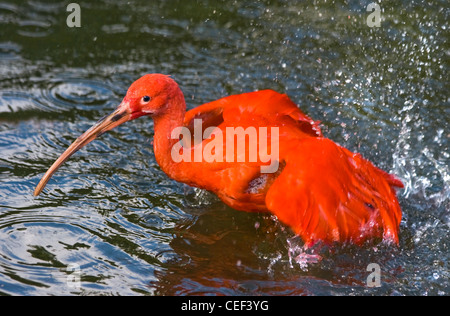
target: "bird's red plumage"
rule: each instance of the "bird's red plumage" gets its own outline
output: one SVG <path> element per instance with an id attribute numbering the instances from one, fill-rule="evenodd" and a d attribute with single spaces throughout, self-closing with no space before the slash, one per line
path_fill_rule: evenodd
<path id="1" fill-rule="evenodd" d="M 274 214 L 283 222 L 288 225 L 308 243 L 313 243 L 319 240 L 327 242 L 341 242 L 348 241 L 359 244 L 370 238 L 380 237 L 397 243 L 401 212 L 394 188 L 403 186 L 399 180 L 379 169 L 359 155 L 353 153 L 323 137 L 318 124 L 307 116 L 285 95 L 269 90 L 255 92 L 227 97 L 198 107 L 186 112 L 185 125 L 189 125 L 193 119 L 207 117 L 211 121 L 220 122 L 219 128 L 225 131 L 226 126 L 278 126 L 280 130 L 280 159 L 282 171 L 268 177 L 267 185 L 249 194 L 249 184 L 256 178 L 260 177 L 259 164 L 239 163 L 232 164 L 198 165 L 199 173 L 194 185 L 213 191 L 228 205 L 239 210 L 254 211 L 269 211 Z M 203 178 L 213 181 L 203 181 Z"/>

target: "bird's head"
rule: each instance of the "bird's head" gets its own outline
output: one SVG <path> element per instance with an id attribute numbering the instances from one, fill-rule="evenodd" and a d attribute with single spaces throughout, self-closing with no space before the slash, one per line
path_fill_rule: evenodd
<path id="1" fill-rule="evenodd" d="M 166 114 L 177 110 L 169 107 L 174 104 L 184 104 L 184 98 L 178 86 L 175 81 L 168 76 L 160 74 L 148 74 L 135 81 L 129 88 L 125 97 L 115 111 L 101 119 L 93 126 L 72 143 L 69 147 L 55 162 L 48 170 L 36 188 L 34 194 L 36 196 L 40 194 L 50 178 L 56 171 L 70 156 L 102 134 L 126 122 L 145 115 L 150 116 L 156 119 Z M 183 99 L 182 103 L 176 99 Z"/>
<path id="2" fill-rule="evenodd" d="M 131 120 L 146 115 L 157 117 L 167 112 L 170 101 L 178 95 L 180 91 L 178 86 L 175 81 L 168 76 L 160 74 L 148 74 L 135 81 L 129 88 L 126 95 L 118 109 L 127 114 L 130 121 Z"/>

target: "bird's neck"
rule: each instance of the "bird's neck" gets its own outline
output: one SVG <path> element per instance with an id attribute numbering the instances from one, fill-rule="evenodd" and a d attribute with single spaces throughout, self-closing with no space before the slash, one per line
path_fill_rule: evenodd
<path id="1" fill-rule="evenodd" d="M 180 139 L 172 139 L 171 135 L 173 130 L 183 125 L 186 111 L 186 106 L 184 96 L 179 87 L 173 94 L 170 99 L 170 103 L 168 105 L 168 110 L 163 114 L 154 118 L 154 152 L 157 163 L 166 174 L 173 179 L 181 182 L 185 182 L 182 175 L 183 166 L 173 161 L 172 156 L 172 148 Z"/>

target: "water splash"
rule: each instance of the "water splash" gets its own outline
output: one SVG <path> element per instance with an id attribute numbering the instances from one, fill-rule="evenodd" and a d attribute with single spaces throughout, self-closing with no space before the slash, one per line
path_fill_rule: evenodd
<path id="1" fill-rule="evenodd" d="M 449 200 L 450 196 L 450 180 L 449 165 L 435 159 L 432 155 L 429 149 L 427 147 L 421 152 L 428 160 L 432 162 L 435 168 L 441 176 L 444 183 L 443 188 L 440 192 L 428 196 L 428 199 L 433 200 L 439 205 L 444 202 Z M 439 130 L 437 133 L 442 135 L 443 130 Z"/>
<path id="2" fill-rule="evenodd" d="M 303 271 L 307 271 L 310 266 L 318 263 L 322 260 L 322 256 L 317 253 L 321 248 L 316 246 L 310 247 L 306 246 L 299 236 L 295 236 L 286 240 L 289 247 L 288 250 L 289 262 L 292 269 L 296 263 Z"/>
<path id="3" fill-rule="evenodd" d="M 402 125 L 399 136 L 393 156 L 394 164 L 393 169 L 395 174 L 399 176 L 403 181 L 405 185 L 403 195 L 406 199 L 415 195 L 419 195 L 425 199 L 430 201 L 437 206 L 449 201 L 450 197 L 450 174 L 448 160 L 449 154 L 445 149 L 445 142 L 449 135 L 444 135 L 444 129 L 437 129 L 432 145 L 418 146 L 413 138 L 415 133 L 414 128 L 422 127 L 423 123 L 418 116 L 414 114 L 419 102 L 408 100 L 400 112 L 400 116 L 405 113 L 402 121 Z M 426 136 L 421 132 L 417 137 L 419 143 Z M 436 188 L 439 181 L 442 185 L 442 189 Z"/>

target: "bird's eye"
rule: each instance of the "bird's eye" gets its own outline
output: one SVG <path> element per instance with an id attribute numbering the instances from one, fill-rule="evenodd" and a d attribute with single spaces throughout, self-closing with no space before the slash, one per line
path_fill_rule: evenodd
<path id="1" fill-rule="evenodd" d="M 142 99 L 142 101 L 146 103 L 150 101 L 152 99 L 148 96 L 144 96 Z"/>

